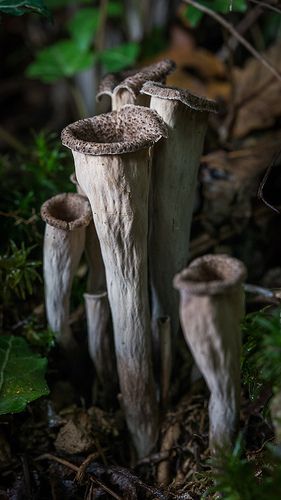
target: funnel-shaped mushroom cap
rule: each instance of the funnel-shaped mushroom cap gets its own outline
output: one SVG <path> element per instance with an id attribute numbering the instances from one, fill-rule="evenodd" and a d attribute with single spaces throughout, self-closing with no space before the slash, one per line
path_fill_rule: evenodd
<path id="1" fill-rule="evenodd" d="M 92 218 L 92 214 L 90 204 L 86 198 L 76 193 L 62 193 L 51 198 L 44 203 L 41 208 L 41 217 L 46 223 L 56 228 L 67 231 L 71 231 L 88 225 Z"/>
<path id="2" fill-rule="evenodd" d="M 97 101 L 105 94 L 110 96 L 122 89 L 128 90 L 135 98 L 139 93 L 144 83 L 149 80 L 152 81 L 158 81 L 162 82 L 166 80 L 167 75 L 174 71 L 176 66 L 174 62 L 168 59 L 166 59 L 148 66 L 136 72 L 134 71 L 123 72 L 119 73 L 106 75 L 99 87 L 97 95 Z"/>
<path id="3" fill-rule="evenodd" d="M 245 280 L 247 273 L 245 266 L 241 261 L 226 255 L 207 255 L 196 259 L 184 270 L 175 276 L 174 281 L 174 287 L 190 295 L 214 295 L 226 293 L 241 284 Z"/>
<path id="4" fill-rule="evenodd" d="M 166 126 L 162 120 L 156 112 L 142 106 L 126 105 L 120 111 L 116 111 L 81 120 L 67 126 L 62 132 L 61 136 L 62 144 L 71 149 L 80 153 L 97 156 L 102 155 L 112 155 L 132 152 L 147 148 L 151 146 L 163 137 L 167 137 L 167 131 Z"/>
<path id="5" fill-rule="evenodd" d="M 168 87 L 160 83 L 151 81 L 147 81 L 143 86 L 140 93 L 159 98 L 161 99 L 179 101 L 188 107 L 194 110 L 208 112 L 218 112 L 218 106 L 216 102 L 212 100 L 202 97 L 197 96 L 191 93 L 187 90 L 174 87 Z"/>

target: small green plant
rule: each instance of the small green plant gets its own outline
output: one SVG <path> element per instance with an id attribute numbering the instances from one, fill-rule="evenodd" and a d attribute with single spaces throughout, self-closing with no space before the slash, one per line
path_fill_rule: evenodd
<path id="1" fill-rule="evenodd" d="M 40 265 L 41 262 L 29 260 L 29 257 L 33 247 L 25 248 L 24 243 L 19 247 L 11 240 L 9 249 L 4 255 L 0 255 L 0 296 L 2 304 L 7 304 L 15 296 L 21 299 L 25 299 L 27 295 L 32 294 L 34 281 L 41 280 L 40 276 L 35 269 Z"/>
<path id="2" fill-rule="evenodd" d="M 214 482 L 214 486 L 208 489 L 203 498 L 212 493 L 219 493 L 219 497 L 228 500 L 276 500 L 280 499 L 281 483 L 281 465 L 280 452 L 277 447 L 272 446 L 268 447 L 262 458 L 260 456 L 257 462 L 246 458 L 243 443 L 240 435 L 232 452 L 230 451 L 221 450 L 218 456 L 210 461 L 213 470 Z"/>
<path id="3" fill-rule="evenodd" d="M 247 315 L 243 323 L 242 328 L 244 339 L 242 366 L 242 374 L 244 383 L 248 386 L 251 399 L 255 399 L 259 394 L 262 387 L 266 384 L 270 385 L 273 389 L 281 387 L 281 333 L 280 310 L 270 313 L 265 310 L 260 312 Z"/>

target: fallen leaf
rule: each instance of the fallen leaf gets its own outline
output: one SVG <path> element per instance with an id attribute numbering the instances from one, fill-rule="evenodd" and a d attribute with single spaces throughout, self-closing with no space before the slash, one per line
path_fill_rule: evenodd
<path id="1" fill-rule="evenodd" d="M 234 104 L 234 106 L 238 111 L 233 129 L 233 136 L 236 138 L 241 138 L 245 136 L 253 130 L 266 129 L 274 125 L 277 119 L 281 114 L 281 84 L 258 60 L 251 58 L 247 63 L 243 69 L 235 69 L 234 73 L 236 84 L 235 90 L 236 94 Z M 281 72 L 281 41 L 280 41 L 267 50 L 264 55 L 268 58 L 275 68 Z"/>

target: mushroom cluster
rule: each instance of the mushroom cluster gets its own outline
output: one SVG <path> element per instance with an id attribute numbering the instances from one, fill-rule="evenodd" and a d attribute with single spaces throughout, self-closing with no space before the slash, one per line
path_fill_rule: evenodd
<path id="1" fill-rule="evenodd" d="M 192 95 L 188 91 L 166 86 L 166 76 L 176 67 L 172 61 L 165 60 L 136 72 L 106 76 L 101 85 L 98 97 L 110 96 L 113 111 L 69 124 L 62 132 L 62 144 L 72 150 L 76 172 L 71 178 L 77 186 L 78 194 L 57 195 L 42 206 L 42 216 L 46 223 L 44 250 L 44 271 L 47 319 L 61 344 L 66 350 L 75 344 L 69 325 L 69 303 L 73 277 L 84 249 L 88 260 L 89 275 L 85 297 L 89 351 L 98 377 L 108 395 L 114 397 L 113 382 L 117 370 L 120 389 L 119 399 L 124 411 L 127 425 L 139 458 L 148 455 L 156 445 L 159 431 L 159 407 L 167 405 L 175 337 L 179 329 L 179 297 L 173 286 L 173 277 L 187 265 L 190 230 L 197 177 L 209 113 L 217 111 L 214 101 Z M 222 389 L 215 382 L 209 386 L 211 391 L 211 442 L 218 440 L 213 415 L 219 413 L 219 427 L 225 429 L 221 412 L 229 405 L 229 411 L 235 420 L 237 416 L 239 384 L 239 370 L 237 364 L 239 353 L 239 339 L 237 323 L 228 331 L 222 320 L 210 327 L 213 344 L 209 339 L 202 360 L 193 342 L 194 331 L 200 330 L 200 342 L 204 343 L 205 323 L 197 320 L 190 326 L 188 307 L 181 305 L 188 312 L 181 315 L 183 329 L 192 352 L 204 377 L 208 378 L 213 368 L 205 369 L 205 361 L 221 342 L 228 344 L 228 336 L 234 337 L 225 350 L 218 348 L 218 356 L 223 359 L 213 372 L 213 378 L 224 376 L 224 369 L 231 369 Z M 231 298 L 244 275 L 240 268 L 240 274 L 230 287 L 222 281 L 215 299 L 209 297 L 209 287 L 201 294 L 209 305 L 192 306 L 191 317 L 213 312 L 225 289 Z M 174 283 L 185 297 L 193 297 L 193 291 L 185 291 L 189 282 L 179 274 Z M 226 425 L 231 424 L 231 433 L 235 426 L 232 417 L 226 420 Z M 241 316 L 242 305 L 237 298 L 237 310 Z M 223 398 L 221 407 L 217 401 L 221 394 Z M 224 262 L 222 276 L 228 264 Z M 110 326 L 112 319 L 113 335 Z"/>

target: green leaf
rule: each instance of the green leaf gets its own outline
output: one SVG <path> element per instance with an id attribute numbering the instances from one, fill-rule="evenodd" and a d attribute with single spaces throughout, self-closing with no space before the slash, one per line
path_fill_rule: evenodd
<path id="1" fill-rule="evenodd" d="M 49 393 L 49 390 L 44 377 L 47 365 L 47 359 L 39 356 L 31 351 L 27 343 L 23 338 L 14 336 L 0 336 L 0 414 L 13 413 L 23 411 L 28 403 L 40 397 Z"/>
<path id="2" fill-rule="evenodd" d="M 115 72 L 120 71 L 127 68 L 135 63 L 140 51 L 140 47 L 138 43 L 134 42 L 128 42 L 130 43 L 123 44 L 117 47 L 112 48 L 106 50 L 102 52 L 98 56 L 100 60 L 104 65 L 107 71 L 111 72 Z"/>
<path id="3" fill-rule="evenodd" d="M 50 12 L 43 2 L 42 0 L 0 0 L 0 13 L 8 14 L 10 15 L 19 16 L 30 12 L 34 12 L 45 16 L 50 17 Z"/>
<path id="4" fill-rule="evenodd" d="M 64 77 L 70 77 L 81 71 L 90 68 L 94 62 L 94 54 L 89 51 L 85 51 L 72 40 L 62 40 L 51 46 L 40 51 L 37 55 L 35 62 L 28 67 L 26 74 L 32 78 L 38 78 L 47 83 L 53 82 Z"/>
<path id="5" fill-rule="evenodd" d="M 124 11 L 124 6 L 121 1 L 117 0 L 111 0 L 113 1 L 109 1 L 107 7 L 107 13 L 109 17 L 120 17 L 123 15 Z"/>
<path id="6" fill-rule="evenodd" d="M 80 48 L 81 50 L 85 50 L 89 48 L 98 28 L 100 17 L 99 13 L 99 9 L 95 8 L 85 8 L 78 11 L 74 16 L 68 23 L 68 29 L 73 39 Z"/>

